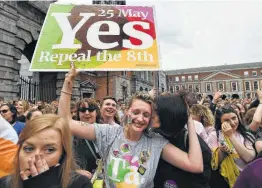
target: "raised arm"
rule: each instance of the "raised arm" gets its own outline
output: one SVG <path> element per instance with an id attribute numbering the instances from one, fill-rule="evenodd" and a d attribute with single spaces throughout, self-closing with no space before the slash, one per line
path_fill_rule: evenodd
<path id="1" fill-rule="evenodd" d="M 187 153 L 181 150 L 175 146 L 169 143 L 163 148 L 162 157 L 163 159 L 172 165 L 189 172 L 196 173 L 202 173 L 203 171 L 203 162 L 202 153 L 200 145 L 195 129 L 192 118 L 190 117 L 188 121 L 188 126 L 189 146 L 189 152 Z"/>
<path id="2" fill-rule="evenodd" d="M 202 95 L 201 101 L 199 102 L 200 106 L 201 104 L 202 106 L 207 96 L 205 93 Z"/>
<path id="3" fill-rule="evenodd" d="M 210 104 L 210 108 L 213 114 L 215 114 L 217 102 L 217 100 L 224 94 L 220 91 L 216 91 L 218 92 L 215 92 L 213 99 Z"/>
<path id="4" fill-rule="evenodd" d="M 94 140 L 96 139 L 94 125 L 88 125 L 87 123 L 73 120 L 71 116 L 70 109 L 70 104 L 72 92 L 73 85 L 75 78 L 76 77 L 78 73 L 75 68 L 74 64 L 72 62 L 70 71 L 66 74 L 63 86 L 61 91 L 61 95 L 59 100 L 58 113 L 59 115 L 67 120 L 69 124 L 72 134 L 77 137 L 89 140 Z"/>
<path id="5" fill-rule="evenodd" d="M 250 130 L 254 132 L 256 132 L 261 124 L 262 114 L 262 91 L 257 90 L 257 95 L 260 102 L 257 108 L 253 117 L 253 119 L 250 125 L 249 126 Z"/>

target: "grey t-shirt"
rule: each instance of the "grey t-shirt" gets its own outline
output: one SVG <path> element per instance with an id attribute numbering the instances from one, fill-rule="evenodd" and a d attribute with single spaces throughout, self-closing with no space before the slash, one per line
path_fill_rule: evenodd
<path id="1" fill-rule="evenodd" d="M 108 125 L 102 124 L 96 124 L 95 127 L 96 137 L 95 144 L 98 149 L 100 155 L 104 161 L 104 168 L 106 176 L 105 178 L 106 186 L 108 188 L 153 188 L 153 181 L 160 156 L 163 148 L 168 142 L 168 141 L 158 134 L 154 133 L 149 136 L 143 135 L 139 141 L 135 142 L 130 141 L 125 138 L 124 133 L 124 127 L 113 127 Z"/>

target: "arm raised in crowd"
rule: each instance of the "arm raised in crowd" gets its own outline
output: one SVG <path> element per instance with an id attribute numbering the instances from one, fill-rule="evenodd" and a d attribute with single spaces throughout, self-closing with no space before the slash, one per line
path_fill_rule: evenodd
<path id="1" fill-rule="evenodd" d="M 210 104 L 210 110 L 211 110 L 214 115 L 215 113 L 218 99 L 224 94 L 220 91 L 217 91 L 214 95 L 213 99 Z"/>
<path id="2" fill-rule="evenodd" d="M 71 63 L 71 67 L 70 71 L 66 74 L 63 86 L 61 92 L 60 101 L 59 99 L 58 113 L 61 117 L 66 118 L 68 122 L 73 135 L 77 137 L 89 140 L 94 140 L 96 139 L 94 125 L 88 125 L 88 123 L 86 123 L 78 121 L 73 120 L 71 116 L 70 109 L 70 104 L 72 92 L 73 85 L 76 75 L 77 77 L 78 72 L 77 72 L 73 63 Z M 83 125 L 87 125 L 88 126 L 83 126 Z"/>
<path id="3" fill-rule="evenodd" d="M 258 129 L 261 123 L 262 115 L 262 91 L 257 90 L 257 95 L 260 102 L 254 114 L 253 119 L 250 125 L 249 126 L 250 130 L 254 132 L 256 132 Z"/>
<path id="4" fill-rule="evenodd" d="M 201 104 L 202 106 L 207 96 L 205 93 L 202 95 L 201 101 L 199 102 L 200 106 Z"/>
<path id="5" fill-rule="evenodd" d="M 189 172 L 196 173 L 202 173 L 203 171 L 203 160 L 202 153 L 200 145 L 195 129 L 193 121 L 191 117 L 189 117 L 188 124 L 189 147 L 189 152 L 187 153 L 183 151 L 171 144 L 167 144 L 164 148 L 162 154 L 162 158 L 166 161 L 175 166 Z"/>

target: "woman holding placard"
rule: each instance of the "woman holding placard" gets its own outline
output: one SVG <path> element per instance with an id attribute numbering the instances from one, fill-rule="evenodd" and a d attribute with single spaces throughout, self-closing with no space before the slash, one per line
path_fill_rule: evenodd
<path id="1" fill-rule="evenodd" d="M 194 173 L 198 173 L 203 171 L 203 167 L 202 154 L 197 136 L 194 127 L 191 116 L 188 120 L 189 138 L 190 145 L 188 154 L 174 146 L 168 143 L 168 141 L 158 134 L 150 132 L 150 123 L 156 115 L 153 101 L 150 95 L 146 93 L 135 93 L 127 102 L 127 107 L 123 123 L 123 127 L 114 127 L 104 124 L 96 124 L 85 126 L 81 126 L 82 122 L 74 121 L 70 116 L 70 109 L 69 107 L 73 83 L 77 73 L 72 63 L 72 68 L 66 76 L 62 90 L 59 105 L 59 114 L 68 120 L 73 135 L 79 137 L 93 141 L 98 149 L 99 153 L 102 158 L 104 163 L 105 178 L 105 183 L 107 187 L 144 187 L 146 188 L 153 187 L 153 180 L 160 156 L 166 161 L 175 166 L 184 170 Z"/>

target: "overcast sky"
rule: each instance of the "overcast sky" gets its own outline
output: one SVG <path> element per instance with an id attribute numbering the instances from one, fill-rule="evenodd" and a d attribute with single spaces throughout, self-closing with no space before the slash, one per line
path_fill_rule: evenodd
<path id="1" fill-rule="evenodd" d="M 262 1 L 228 1 L 224 0 L 216 1 L 212 0 L 206 1 L 189 1 L 143 0 L 126 0 L 127 5 L 155 5 L 157 22 L 160 51 L 163 70 L 170 70 L 217 65 L 228 64 L 245 63 L 262 61 Z M 60 0 L 60 2 L 75 2 L 73 3 L 83 2 L 91 4 L 92 0 Z"/>

